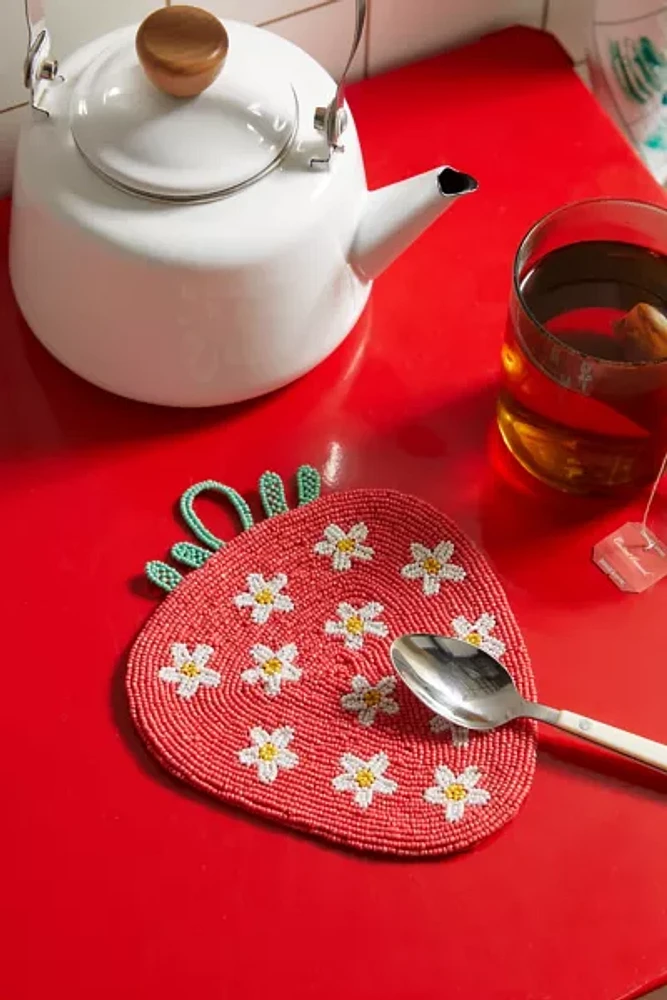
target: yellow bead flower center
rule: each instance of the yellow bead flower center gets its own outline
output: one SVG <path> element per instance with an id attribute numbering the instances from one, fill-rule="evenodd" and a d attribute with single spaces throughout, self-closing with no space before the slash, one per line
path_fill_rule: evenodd
<path id="1" fill-rule="evenodd" d="M 352 635 L 362 635 L 364 628 L 364 623 L 362 618 L 358 615 L 354 615 L 349 617 L 345 623 L 345 627 L 348 633 Z"/>
<path id="2" fill-rule="evenodd" d="M 375 707 L 380 703 L 382 696 L 380 692 L 373 689 L 371 689 L 364 692 L 363 697 L 364 704 L 368 707 Z"/>
<path id="3" fill-rule="evenodd" d="M 278 749 L 271 743 L 265 743 L 259 748 L 258 753 L 259 759 L 266 762 L 270 762 L 274 760 L 278 753 Z"/>
<path id="4" fill-rule="evenodd" d="M 466 636 L 466 641 L 471 644 L 475 646 L 480 646 L 483 638 L 478 632 L 472 632 Z"/>
<path id="5" fill-rule="evenodd" d="M 360 618 L 359 615 L 351 615 L 345 623 L 345 627 L 350 634 L 351 635 L 360 635 L 364 630 L 364 623 L 363 618 Z"/>
<path id="6" fill-rule="evenodd" d="M 443 790 L 443 797 L 447 800 L 457 802 L 465 800 L 468 794 L 467 790 L 461 783 L 452 783 Z"/>
<path id="7" fill-rule="evenodd" d="M 185 662 L 180 668 L 180 673 L 189 678 L 193 678 L 199 675 L 200 670 L 194 662 Z"/>
<path id="8" fill-rule="evenodd" d="M 430 556 L 423 560 L 423 568 L 428 575 L 437 575 L 442 568 L 441 564 L 434 556 Z"/>
<path id="9" fill-rule="evenodd" d="M 355 774 L 355 781 L 360 788 L 369 788 L 375 783 L 375 777 L 372 771 L 368 768 L 362 768 Z"/>
<path id="10" fill-rule="evenodd" d="M 270 676 L 280 673 L 282 666 L 281 662 L 276 656 L 268 659 L 263 663 L 262 668 L 263 672 Z"/>
<path id="11" fill-rule="evenodd" d="M 255 603 L 262 605 L 268 605 L 274 603 L 274 595 L 268 588 L 262 590 L 255 594 Z"/>
<path id="12" fill-rule="evenodd" d="M 356 546 L 354 539 L 348 538 L 343 538 L 337 542 L 336 547 L 339 551 L 344 553 L 348 553 L 354 550 Z"/>

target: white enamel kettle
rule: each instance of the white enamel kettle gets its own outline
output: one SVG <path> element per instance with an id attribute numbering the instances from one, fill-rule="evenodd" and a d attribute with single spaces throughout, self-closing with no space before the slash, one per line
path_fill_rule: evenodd
<path id="1" fill-rule="evenodd" d="M 343 97 L 344 73 L 338 86 L 321 66 L 299 48 L 268 31 L 238 22 L 222 22 L 196 7 L 165 6 L 136 26 L 112 32 L 80 49 L 59 66 L 50 55 L 49 37 L 39 0 L 26 0 L 30 38 L 25 74 L 33 111 L 19 138 L 15 173 L 10 252 L 11 279 L 18 304 L 33 332 L 51 353 L 83 378 L 125 397 L 172 406 L 207 406 L 243 400 L 282 386 L 314 367 L 341 343 L 363 311 L 374 278 L 460 195 L 476 189 L 475 180 L 444 166 L 369 194 L 355 125 Z M 356 0 L 356 25 L 348 69 L 363 32 L 367 0 Z"/>

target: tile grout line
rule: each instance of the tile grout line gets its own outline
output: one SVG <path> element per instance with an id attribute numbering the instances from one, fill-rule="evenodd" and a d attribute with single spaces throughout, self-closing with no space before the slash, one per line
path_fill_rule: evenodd
<path id="1" fill-rule="evenodd" d="M 288 13 L 281 16 L 268 19 L 257 24 L 258 27 L 266 27 L 280 22 L 289 20 L 300 15 L 338 3 L 341 0 L 323 0 L 323 2 L 315 3 L 305 8 Z"/>
<path id="2" fill-rule="evenodd" d="M 550 9 L 551 0 L 543 0 L 543 6 L 541 22 L 541 30 L 546 31 L 549 19 Z"/>
<path id="3" fill-rule="evenodd" d="M 25 101 L 0 109 L 0 115 L 26 107 L 29 105 L 29 101 Z"/>

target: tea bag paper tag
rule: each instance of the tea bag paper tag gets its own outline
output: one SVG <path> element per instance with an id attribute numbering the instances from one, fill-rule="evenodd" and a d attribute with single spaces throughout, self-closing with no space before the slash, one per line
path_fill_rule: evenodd
<path id="1" fill-rule="evenodd" d="M 648 589 L 667 575 L 667 548 L 642 522 L 627 522 L 593 547 L 593 561 L 623 592 L 640 593 Z"/>

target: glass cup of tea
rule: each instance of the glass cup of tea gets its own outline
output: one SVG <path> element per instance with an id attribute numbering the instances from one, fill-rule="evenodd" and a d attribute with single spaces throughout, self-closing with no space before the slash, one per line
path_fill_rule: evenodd
<path id="1" fill-rule="evenodd" d="M 496 411 L 501 435 L 510 452 L 530 474 L 558 489 L 581 494 L 608 494 L 645 484 L 656 476 L 667 446 L 667 210 L 643 202 L 600 199 L 566 205 L 543 218 L 523 238 L 514 261 L 513 284 L 506 336 L 502 351 L 502 386 Z"/>

